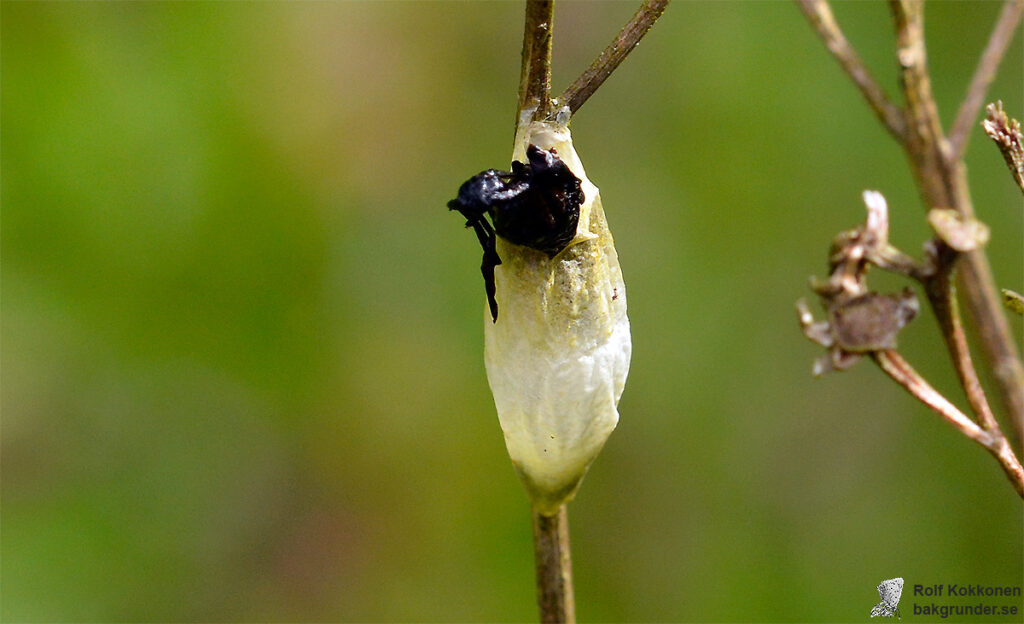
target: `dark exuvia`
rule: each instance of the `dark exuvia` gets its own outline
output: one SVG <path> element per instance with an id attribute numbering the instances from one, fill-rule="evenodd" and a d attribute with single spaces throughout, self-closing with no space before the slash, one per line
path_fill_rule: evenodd
<path id="1" fill-rule="evenodd" d="M 449 209 L 458 211 L 467 219 L 466 226 L 474 228 L 484 252 L 481 268 L 483 274 L 492 320 L 496 322 L 498 310 L 495 294 L 494 270 L 501 262 L 495 248 L 496 233 L 511 242 L 544 252 L 553 257 L 563 250 L 576 234 L 580 207 L 584 199 L 580 181 L 558 157 L 555 149 L 544 150 L 530 144 L 526 152 L 528 163 L 513 161 L 511 172 L 490 169 L 473 176 L 460 187 L 458 197 L 447 204 Z M 490 214 L 493 226 L 484 218 Z"/>

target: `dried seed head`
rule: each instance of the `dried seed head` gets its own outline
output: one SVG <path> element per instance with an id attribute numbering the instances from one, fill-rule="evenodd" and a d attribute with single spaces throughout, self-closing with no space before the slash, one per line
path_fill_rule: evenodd
<path id="1" fill-rule="evenodd" d="M 848 369 L 860 360 L 864 354 L 897 348 L 897 334 L 919 313 L 919 305 L 913 291 L 906 289 L 899 294 L 882 295 L 870 290 L 867 284 L 867 271 L 871 264 L 909 275 L 921 275 L 926 270 L 888 242 L 888 216 L 886 199 L 878 191 L 865 191 L 862 196 L 868 211 L 866 224 L 841 233 L 833 240 L 829 255 L 830 274 L 827 280 L 812 279 L 811 287 L 820 297 L 828 316 L 828 321 L 816 322 L 804 299 L 797 303 L 798 319 L 805 336 L 826 348 L 828 352 L 814 361 L 813 373 L 816 377 L 829 371 Z"/>
<path id="2" fill-rule="evenodd" d="M 887 349 L 895 349 L 897 345 L 897 334 L 920 312 L 919 304 L 913 292 L 909 288 L 898 294 L 888 295 L 869 293 L 848 301 L 833 304 L 828 311 L 836 342 L 846 352 L 863 353 Z"/>

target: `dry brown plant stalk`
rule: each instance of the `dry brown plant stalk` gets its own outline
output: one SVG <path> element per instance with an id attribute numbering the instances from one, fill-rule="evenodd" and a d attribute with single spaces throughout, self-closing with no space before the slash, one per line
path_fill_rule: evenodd
<path id="1" fill-rule="evenodd" d="M 924 265 L 918 265 L 896 249 L 862 261 L 921 281 L 975 419 L 969 419 L 936 391 L 892 349 L 869 349 L 872 359 L 894 380 L 994 455 L 1020 496 L 1024 497 L 1024 471 L 996 421 L 970 355 L 957 302 L 957 289 L 963 296 L 1005 412 L 1019 441 L 1024 440 L 1024 371 L 1008 326 L 983 247 L 989 232 L 975 219 L 963 159 L 970 129 L 976 121 L 986 91 L 1024 13 L 1024 0 L 1005 1 L 949 134 L 944 133 L 932 92 L 924 36 L 923 0 L 889 0 L 895 31 L 900 86 L 904 102 L 902 108 L 890 101 L 838 27 L 827 0 L 795 0 L 809 22 L 870 105 L 877 118 L 905 151 L 930 221 L 938 236 L 929 243 L 931 253 Z M 806 332 L 814 325 L 803 307 L 800 316 Z M 826 299 L 837 295 L 820 291 L 828 308 L 843 303 Z M 815 339 L 826 337 L 813 331 L 807 335 Z M 866 234 L 872 222 L 862 230 Z"/>
<path id="2" fill-rule="evenodd" d="M 669 0 L 645 0 L 639 10 L 621 30 L 614 40 L 582 75 L 557 99 L 551 99 L 551 63 L 554 9 L 554 0 L 528 0 L 526 5 L 520 89 L 515 125 L 553 118 L 567 107 L 570 115 L 576 112 L 622 62 L 665 10 Z M 541 623 L 575 623 L 575 615 L 567 509 L 564 503 L 554 515 L 543 514 L 532 508 L 538 602 Z M 524 119 L 524 112 L 532 111 L 532 118 Z"/>

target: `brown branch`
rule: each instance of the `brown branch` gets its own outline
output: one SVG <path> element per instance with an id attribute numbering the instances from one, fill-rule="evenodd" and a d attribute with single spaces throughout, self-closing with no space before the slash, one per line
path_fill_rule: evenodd
<path id="1" fill-rule="evenodd" d="M 625 59 L 662 14 L 670 0 L 645 0 L 639 10 L 621 30 L 614 40 L 601 54 L 588 69 L 573 82 L 557 100 L 559 106 L 568 106 L 571 113 L 575 113 Z"/>
<path id="2" fill-rule="evenodd" d="M 1002 10 L 973 76 L 964 99 L 949 133 L 950 151 L 950 159 L 954 161 L 959 160 L 965 151 L 970 131 L 978 114 L 985 96 L 998 68 L 1013 37 L 1024 10 L 1024 0 L 1006 0 Z"/>
<path id="3" fill-rule="evenodd" d="M 1018 442 L 1024 441 L 1024 372 L 1005 317 L 1002 312 L 1002 305 L 987 259 L 981 250 L 968 253 L 962 261 L 957 278 L 958 287 L 964 293 L 968 311 L 979 336 L 979 342 L 993 376 L 1000 399 L 1010 419 Z"/>
<path id="4" fill-rule="evenodd" d="M 881 369 L 915 397 L 940 415 L 962 433 L 987 449 L 997 460 L 1019 496 L 1024 497 L 1024 470 L 1004 437 L 997 432 L 993 433 L 984 430 L 971 420 L 937 391 L 908 363 L 895 350 L 885 350 L 872 353 L 872 357 Z"/>
<path id="5" fill-rule="evenodd" d="M 537 591 L 541 623 L 575 623 L 575 616 L 567 512 L 563 504 L 556 516 L 545 516 L 532 508 Z M 553 108 L 550 93 L 554 0 L 527 0 L 525 18 L 521 78 L 516 120 L 517 131 L 522 123 L 548 118 Z M 529 111 L 531 119 L 522 118 Z"/>
<path id="6" fill-rule="evenodd" d="M 1024 372 L 1002 311 L 988 261 L 979 248 L 985 241 L 977 240 L 979 244 L 956 248 L 962 253 L 938 246 L 934 265 L 919 267 L 889 248 L 878 250 L 871 262 L 882 264 L 896 259 L 896 271 L 916 278 L 924 283 L 958 375 L 981 426 L 972 421 L 929 386 L 893 351 L 874 352 L 875 361 L 895 380 L 996 456 L 1020 495 L 1024 498 L 1024 471 L 995 420 L 971 360 L 950 278 L 954 261 L 958 262 L 957 278 L 997 388 L 1018 438 L 1024 440 Z M 887 99 L 839 29 L 825 0 L 796 0 L 813 27 L 870 104 L 881 122 L 900 143 L 906 153 L 930 220 L 937 213 L 951 213 L 967 227 L 984 227 L 973 220 L 973 210 L 961 154 L 967 138 L 958 138 L 954 149 L 943 133 L 930 82 L 925 44 L 922 0 L 889 0 L 896 33 L 900 85 L 907 108 L 899 109 Z M 966 134 L 960 127 L 977 114 L 974 97 L 982 97 L 1019 17 L 1021 0 L 1009 1 L 983 55 L 953 131 Z M 973 235 L 981 238 L 980 228 Z"/>
<path id="7" fill-rule="evenodd" d="M 971 407 L 983 429 L 988 432 L 1002 436 L 999 426 L 993 415 L 971 357 L 960 316 L 951 274 L 958 255 L 947 247 L 943 250 L 948 259 L 935 274 L 924 281 L 926 293 L 935 313 L 961 385 L 964 389 Z"/>
<path id="8" fill-rule="evenodd" d="M 924 172 L 917 177 L 926 198 L 942 198 L 942 202 L 936 205 L 928 204 L 928 208 L 940 208 L 953 206 L 950 189 L 946 187 L 942 169 L 945 162 L 942 151 L 943 133 L 936 104 L 931 89 L 924 35 L 923 12 L 923 0 L 891 0 L 890 4 L 896 28 L 897 50 L 900 82 L 906 105 L 907 131 L 903 144 L 917 172 Z"/>
<path id="9" fill-rule="evenodd" d="M 1021 130 L 1021 125 L 1018 120 L 1009 118 L 1002 108 L 1002 102 L 998 101 L 994 104 L 988 104 L 986 120 L 982 124 L 985 131 L 996 144 L 1003 156 L 1010 170 L 1014 180 L 1024 193 L 1024 137 Z"/>
<path id="10" fill-rule="evenodd" d="M 937 391 L 908 363 L 895 350 L 886 350 L 873 353 L 872 357 L 881 369 L 920 401 L 939 414 L 963 434 L 988 449 L 992 443 L 992 437 Z"/>
<path id="11" fill-rule="evenodd" d="M 540 621 L 545 624 L 575 623 L 575 612 L 568 527 L 567 508 L 562 504 L 557 515 L 547 516 L 540 514 L 536 509 L 532 509 L 538 600 Z"/>
<path id="12" fill-rule="evenodd" d="M 926 209 L 939 208 L 952 208 L 965 218 L 972 218 L 974 213 L 962 160 L 949 160 L 949 145 L 943 134 L 936 105 L 931 90 L 924 39 L 923 6 L 921 0 L 890 0 L 896 32 L 900 81 L 907 106 L 907 132 L 902 144 L 909 160 Z M 995 379 L 1000 398 L 1014 426 L 1018 439 L 1024 438 L 1024 372 L 1008 327 L 988 261 L 981 249 L 964 254 L 960 262 L 957 278 L 959 289 L 964 295 L 971 318 L 978 331 L 980 345 Z"/>
<path id="13" fill-rule="evenodd" d="M 550 88 L 551 78 L 551 61 L 554 0 L 527 0 L 525 18 L 521 78 L 516 122 L 517 128 L 521 121 L 520 116 L 524 110 L 535 109 L 533 120 L 547 117 L 551 110 Z"/>
<path id="14" fill-rule="evenodd" d="M 905 131 L 905 123 L 901 110 L 889 100 L 882 89 L 862 61 L 839 27 L 826 0 L 797 0 L 797 4 L 828 49 L 861 92 L 880 121 L 896 139 L 902 141 Z"/>
<path id="15" fill-rule="evenodd" d="M 1024 498 L 1024 472 L 992 414 L 974 368 L 960 321 L 952 284 L 952 273 L 963 253 L 984 245 L 990 235 L 987 227 L 974 219 L 963 219 L 952 209 L 931 210 L 929 220 L 938 237 L 926 244 L 926 261 L 920 264 L 913 262 L 888 242 L 888 207 L 884 197 L 876 191 L 865 191 L 863 195 L 869 213 L 864 225 L 842 233 L 833 240 L 829 262 L 832 271 L 826 281 L 812 280 L 812 288 L 821 298 L 828 315 L 828 321 L 816 323 L 803 299 L 797 303 L 799 321 L 806 337 L 828 349 L 827 355 L 815 361 L 815 376 L 826 370 L 845 370 L 867 353 L 889 376 L 956 427 L 961 433 L 982 445 L 996 457 L 1020 495 Z M 868 289 L 866 277 L 871 263 L 882 269 L 914 277 L 922 282 L 935 311 L 962 384 L 982 426 L 973 421 L 935 390 L 895 351 L 896 335 L 918 312 L 917 299 L 909 289 L 898 295 L 880 295 Z"/>

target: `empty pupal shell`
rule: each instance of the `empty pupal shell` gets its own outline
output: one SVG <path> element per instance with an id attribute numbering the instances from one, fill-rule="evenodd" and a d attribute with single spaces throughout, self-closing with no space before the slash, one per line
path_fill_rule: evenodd
<path id="1" fill-rule="evenodd" d="M 556 514 L 559 506 L 573 497 L 584 474 L 618 422 L 617 405 L 626 381 L 631 352 L 630 328 L 626 313 L 626 293 L 612 237 L 606 222 L 598 189 L 587 177 L 565 125 L 536 121 L 519 129 L 513 159 L 523 160 L 528 144 L 555 151 L 582 183 L 584 196 L 576 237 L 556 257 L 497 238 L 497 251 L 503 262 L 496 270 L 496 296 L 503 312 L 495 324 L 487 313 L 485 321 L 485 360 L 487 373 L 510 457 L 524 482 L 535 508 L 544 515 Z"/>

